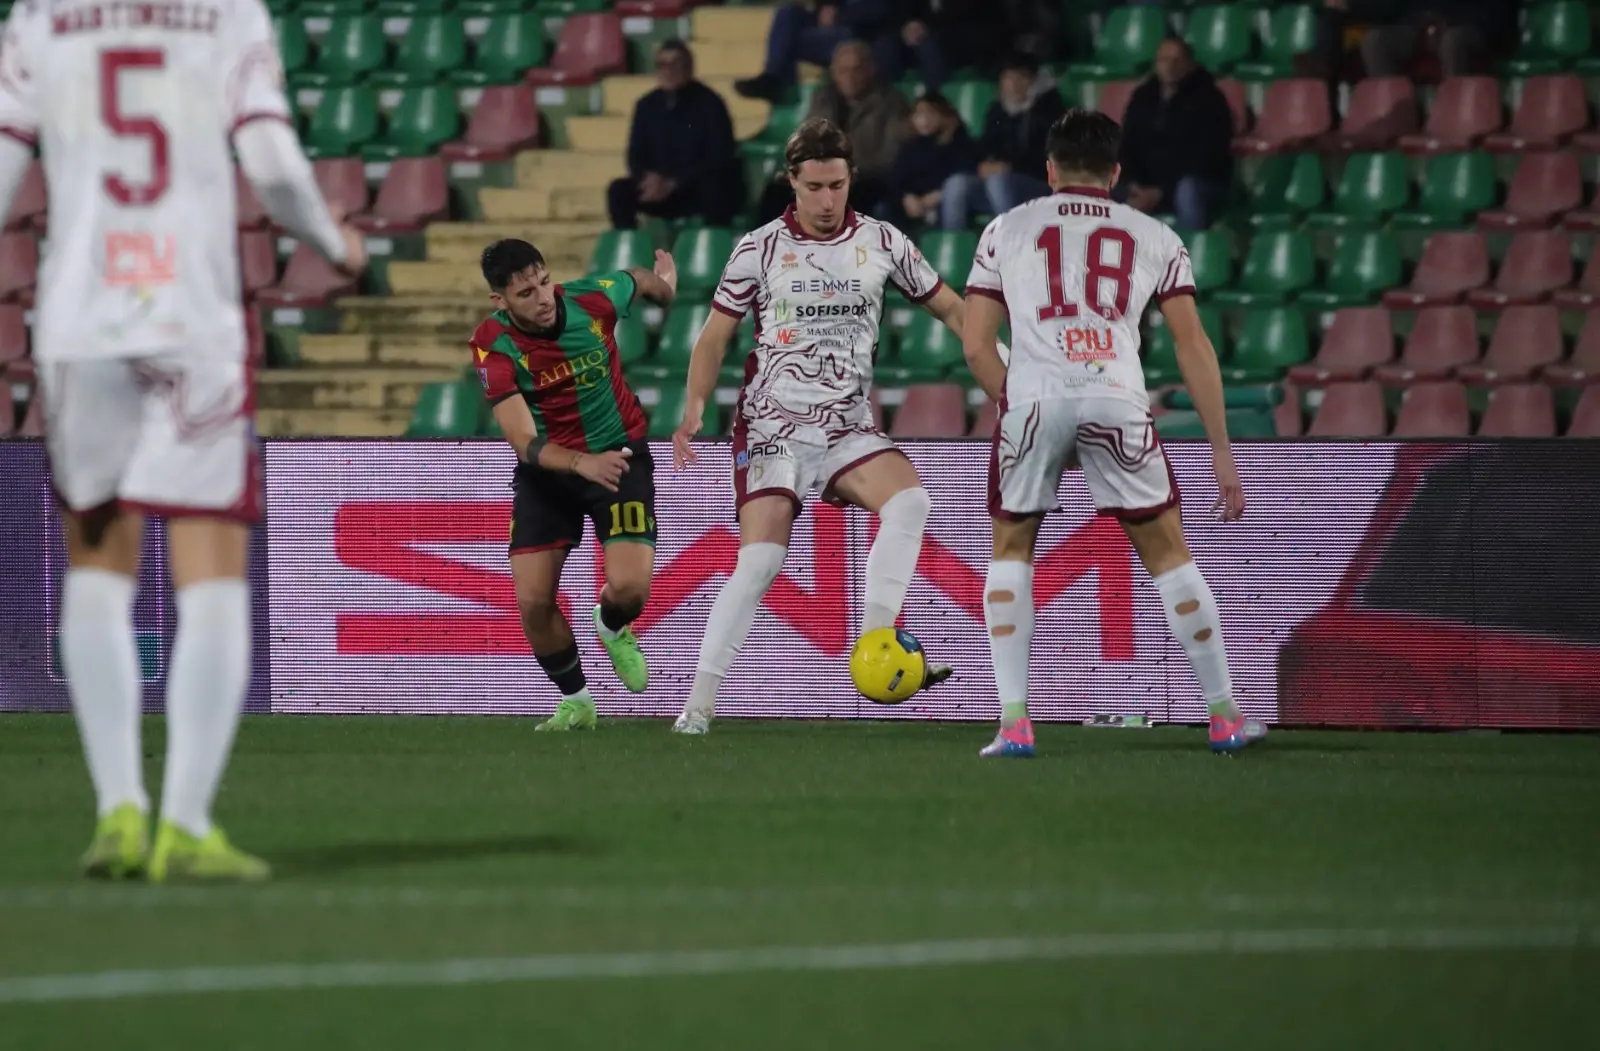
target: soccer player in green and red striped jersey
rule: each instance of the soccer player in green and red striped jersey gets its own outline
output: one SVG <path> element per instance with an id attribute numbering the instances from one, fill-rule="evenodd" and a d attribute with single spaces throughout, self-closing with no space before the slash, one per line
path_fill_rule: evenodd
<path id="1" fill-rule="evenodd" d="M 558 585 L 568 550 L 581 542 L 586 516 L 606 550 L 606 582 L 593 615 L 596 632 L 624 686 L 636 693 L 648 687 L 648 668 L 631 626 L 649 597 L 656 531 L 652 458 L 646 438 L 647 421 L 639 400 L 623 379 L 615 332 L 639 295 L 665 305 L 676 296 L 676 270 L 670 255 L 658 251 L 654 270 L 636 268 L 600 274 L 564 284 L 553 284 L 540 251 L 525 241 L 510 239 L 492 243 L 482 254 L 482 270 L 497 311 L 478 325 L 470 341 L 474 362 L 500 428 L 519 456 L 513 480 L 510 562 L 523 630 L 539 663 L 563 695 L 555 713 L 539 730 L 593 728 L 597 718 L 572 631 L 557 603 Z"/>

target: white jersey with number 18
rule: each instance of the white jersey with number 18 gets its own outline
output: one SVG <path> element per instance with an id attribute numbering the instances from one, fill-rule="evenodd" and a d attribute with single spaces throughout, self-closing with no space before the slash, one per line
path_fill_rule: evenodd
<path id="1" fill-rule="evenodd" d="M 965 291 L 1000 300 L 1008 307 L 1011 337 L 1005 402 L 1010 406 L 1061 397 L 1113 397 L 1148 407 L 1140 357 L 1140 322 L 1149 302 L 1195 292 L 1188 252 L 1177 234 L 1158 220 L 1111 200 L 1103 189 L 1074 188 L 1028 202 L 994 219 L 982 235 Z"/>
<path id="2" fill-rule="evenodd" d="M 154 3 L 85 0 L 21 0 L 13 9 L 0 48 L 0 133 L 42 148 L 49 199 L 48 253 L 40 275 L 35 346 L 40 359 L 125 358 L 174 349 L 201 356 L 243 357 L 245 342 L 237 247 L 235 179 L 229 136 L 243 124 L 259 118 L 289 120 L 281 66 L 269 17 L 261 0 L 158 0 Z"/>

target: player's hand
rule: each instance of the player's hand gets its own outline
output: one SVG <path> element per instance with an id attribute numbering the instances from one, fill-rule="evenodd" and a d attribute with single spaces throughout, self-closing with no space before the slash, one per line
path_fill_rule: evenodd
<path id="1" fill-rule="evenodd" d="M 364 235 L 350 224 L 341 224 L 341 232 L 345 247 L 345 258 L 336 268 L 351 278 L 359 277 L 367 266 L 368 254 Z"/>
<path id="2" fill-rule="evenodd" d="M 620 480 L 630 467 L 629 460 L 632 455 L 632 449 L 624 449 L 599 453 L 588 453 L 578 458 L 573 470 L 582 477 L 601 486 L 611 492 L 617 492 Z"/>
<path id="3" fill-rule="evenodd" d="M 655 260 L 653 272 L 666 283 L 675 297 L 678 287 L 678 276 L 675 261 L 669 252 L 657 249 L 655 255 Z"/>
<path id="4" fill-rule="evenodd" d="M 1218 486 L 1219 494 L 1213 508 L 1222 522 L 1236 521 L 1242 518 L 1245 510 L 1245 499 L 1235 463 L 1230 448 L 1221 448 L 1213 450 L 1213 469 Z"/>
<path id="5" fill-rule="evenodd" d="M 703 425 L 703 409 L 686 405 L 683 418 L 673 437 L 674 470 L 682 470 L 697 459 L 697 455 L 692 446 L 692 440 L 700 431 Z"/>

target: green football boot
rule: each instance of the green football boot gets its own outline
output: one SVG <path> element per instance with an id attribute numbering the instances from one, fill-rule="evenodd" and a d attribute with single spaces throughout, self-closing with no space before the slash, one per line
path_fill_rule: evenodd
<path id="1" fill-rule="evenodd" d="M 230 844 L 221 829 L 214 826 L 205 837 L 197 837 L 169 822 L 163 821 L 159 826 L 148 870 L 149 879 L 155 883 L 178 882 L 222 882 L 253 883 L 269 880 L 271 873 L 270 867 L 265 861 L 237 849 Z"/>
<path id="2" fill-rule="evenodd" d="M 124 803 L 98 821 L 93 840 L 81 859 L 81 872 L 88 878 L 116 880 L 134 878 L 143 874 L 149 854 L 148 817 L 133 803 Z"/>
<path id="3" fill-rule="evenodd" d="M 606 631 L 602 623 L 600 607 L 596 605 L 593 616 L 598 638 L 608 655 L 619 679 L 630 692 L 641 693 L 647 689 L 649 682 L 649 670 L 635 633 L 630 626 L 624 626 L 621 631 L 613 634 Z"/>
<path id="4" fill-rule="evenodd" d="M 586 695 L 562 700 L 553 715 L 535 727 L 536 731 L 566 731 L 582 729 L 594 729 L 597 724 L 597 713 L 594 701 Z"/>

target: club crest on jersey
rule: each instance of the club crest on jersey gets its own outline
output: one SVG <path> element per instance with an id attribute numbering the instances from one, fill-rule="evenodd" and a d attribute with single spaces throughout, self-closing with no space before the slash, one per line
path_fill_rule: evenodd
<path id="1" fill-rule="evenodd" d="M 867 264 L 869 257 L 868 249 L 864 246 L 855 246 L 855 264 L 857 268 L 863 267 Z"/>

